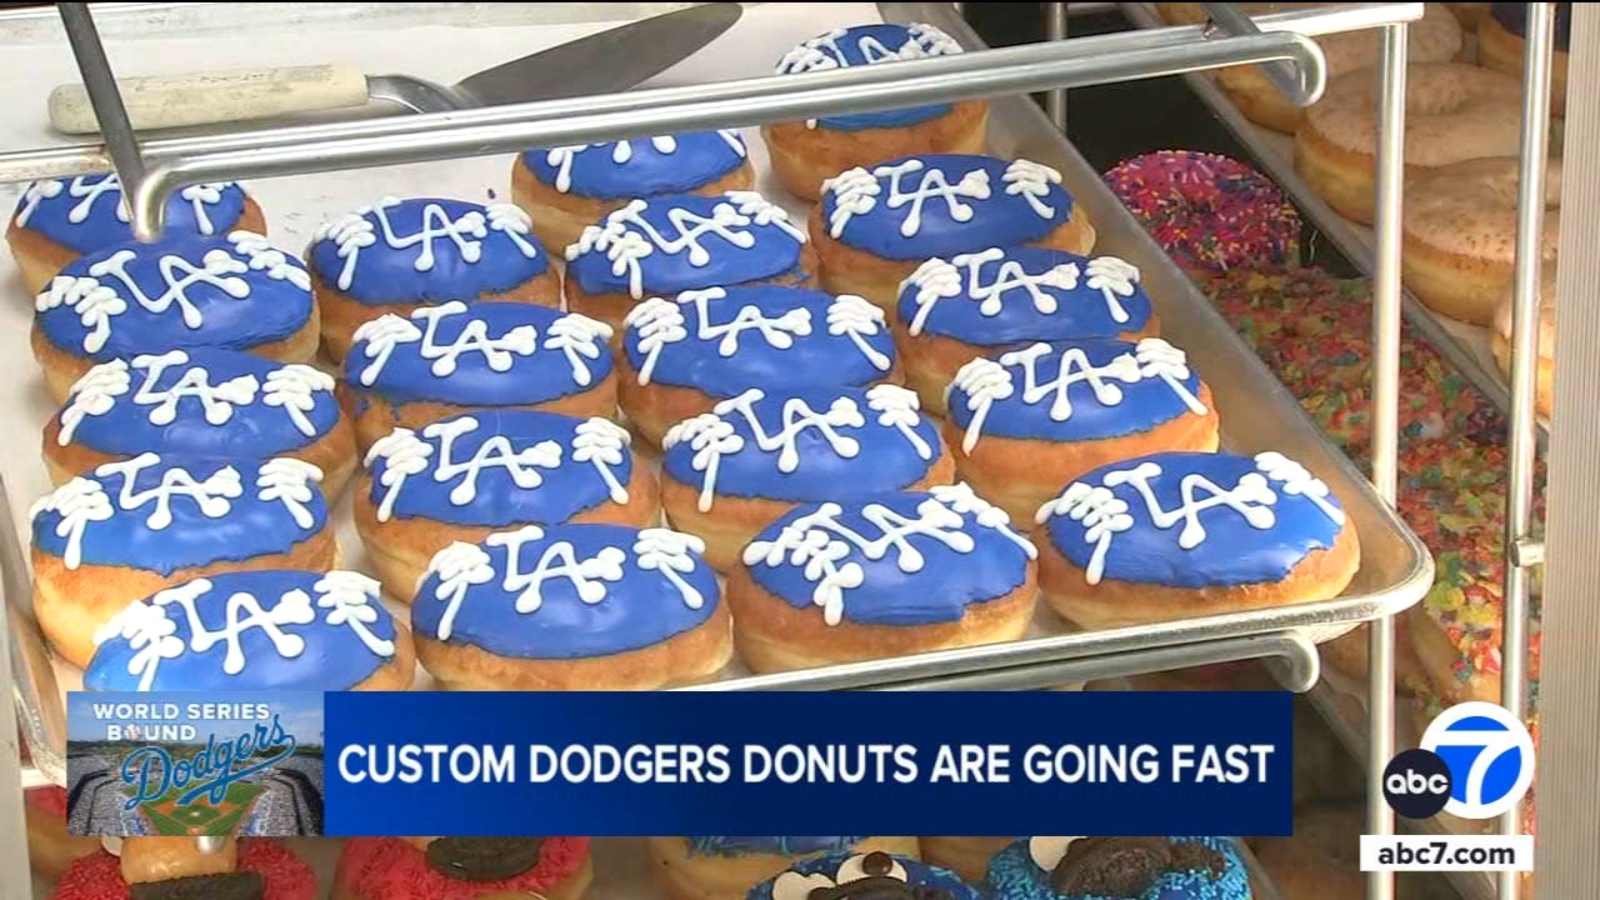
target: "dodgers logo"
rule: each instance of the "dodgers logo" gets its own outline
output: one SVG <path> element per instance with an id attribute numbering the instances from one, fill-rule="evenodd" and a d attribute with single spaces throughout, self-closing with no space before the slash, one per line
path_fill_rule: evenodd
<path id="1" fill-rule="evenodd" d="M 1514 808 L 1530 788 L 1534 776 L 1535 756 L 1532 738 L 1523 722 L 1498 705 L 1475 700 L 1449 707 L 1428 726 L 1420 747 L 1437 755 L 1446 765 L 1450 774 L 1450 794 L 1443 811 L 1461 818 L 1479 820 L 1495 818 Z"/>

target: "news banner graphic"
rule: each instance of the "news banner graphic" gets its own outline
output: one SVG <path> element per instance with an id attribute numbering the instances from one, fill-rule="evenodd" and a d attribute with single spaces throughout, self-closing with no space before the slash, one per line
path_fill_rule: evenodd
<path id="1" fill-rule="evenodd" d="M 1535 755 L 1532 738 L 1524 723 L 1497 704 L 1475 701 L 1449 707 L 1429 725 L 1418 748 L 1399 752 L 1386 768 L 1383 778 L 1385 798 L 1396 814 L 1411 819 L 1426 819 L 1442 813 L 1466 820 L 1492 820 L 1514 809 L 1530 789 L 1534 775 Z M 1533 837 L 1528 835 L 1371 836 L 1361 836 L 1361 869 L 1368 871 L 1531 871 L 1533 867 Z"/>
<path id="2" fill-rule="evenodd" d="M 323 833 L 323 694 L 245 692 L 120 694 L 73 692 L 68 696 L 68 832 L 80 836 L 314 836 Z"/>

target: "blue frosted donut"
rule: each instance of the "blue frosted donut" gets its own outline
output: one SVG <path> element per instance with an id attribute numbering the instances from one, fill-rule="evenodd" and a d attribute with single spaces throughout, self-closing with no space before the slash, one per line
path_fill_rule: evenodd
<path id="1" fill-rule="evenodd" d="M 300 261 L 276 249 L 259 235 L 235 230 L 224 237 L 170 236 L 152 244 L 130 243 L 98 249 L 69 263 L 36 298 L 36 327 L 50 345 L 69 354 L 98 362 L 145 353 L 201 347 L 248 350 L 288 339 L 309 325 L 313 309 L 309 277 Z"/>
<path id="2" fill-rule="evenodd" d="M 352 689 L 395 660 L 397 640 L 408 640 L 379 601 L 378 583 L 356 572 L 340 571 L 325 573 L 281 570 L 226 573 L 190 581 L 159 592 L 128 607 L 96 634 L 98 648 L 83 677 L 86 689 L 96 691 L 192 691 L 239 690 L 327 691 Z"/>
<path id="3" fill-rule="evenodd" d="M 821 887 L 848 884 L 871 878 L 879 879 L 880 888 L 868 897 L 913 900 L 936 891 L 949 900 L 980 900 L 980 893 L 951 871 L 909 858 L 882 853 L 856 854 L 839 852 L 797 862 L 786 871 L 758 885 L 748 893 L 747 900 L 808 900 L 811 891 Z M 889 885 L 891 881 L 905 885 L 898 890 Z"/>
<path id="4" fill-rule="evenodd" d="M 973 345 L 998 347 L 1031 340 L 1051 341 L 1075 338 L 1114 338 L 1148 332 L 1152 317 L 1152 301 L 1141 285 L 1139 269 L 1113 256 L 1087 257 L 1048 248 L 1017 246 L 1003 249 L 998 247 L 925 261 L 902 286 L 897 309 L 911 336 L 934 335 Z"/>
<path id="5" fill-rule="evenodd" d="M 788 277 L 803 281 L 808 277 L 800 265 L 806 232 L 788 220 L 787 212 L 752 191 L 732 191 L 716 196 L 677 194 L 636 200 L 606 216 L 602 223 L 586 227 L 578 241 L 566 249 L 568 285 L 577 285 L 585 294 L 628 294 L 638 301 L 648 296 Z"/>
<path id="6" fill-rule="evenodd" d="M 936 425 L 918 411 L 917 395 L 896 385 L 882 384 L 867 389 L 839 388 L 769 394 L 756 387 L 718 404 L 712 411 L 673 426 L 663 441 L 665 473 L 676 481 L 700 489 L 700 509 L 710 510 L 717 495 L 799 502 L 840 499 L 904 489 L 925 478 L 944 453 Z"/>
<path id="7" fill-rule="evenodd" d="M 836 29 L 803 42 L 788 52 L 776 66 L 776 75 L 786 75 L 817 71 L 827 71 L 899 61 L 950 55 L 962 52 L 960 45 L 946 33 L 932 25 L 877 23 Z M 808 126 L 844 131 L 911 126 L 947 115 L 951 109 L 949 103 L 871 113 L 831 116 L 807 121 Z"/>
<path id="8" fill-rule="evenodd" d="M 721 179 L 745 164 L 749 153 L 737 130 L 725 129 L 713 131 L 695 132 L 633 140 L 574 145 L 524 152 L 520 161 L 537 180 L 564 194 L 600 199 L 633 199 L 663 194 L 691 192 Z"/>
<path id="9" fill-rule="evenodd" d="M 449 199 L 384 197 L 375 204 L 321 225 L 308 252 L 308 265 L 323 284 L 364 305 L 425 305 L 506 293 L 548 272 L 550 262 L 531 233 L 531 222 L 526 213 L 510 203 L 481 204 Z"/>
<path id="10" fill-rule="evenodd" d="M 580 315 L 526 303 L 452 301 L 411 311 L 409 317 L 389 313 L 359 326 L 344 364 L 346 381 L 356 390 L 394 404 L 425 402 L 478 407 L 537 405 L 588 391 L 602 384 L 613 371 L 607 344 L 611 327 Z"/>
<path id="11" fill-rule="evenodd" d="M 852 168 L 823 183 L 820 218 L 832 239 L 884 259 L 921 262 L 930 259 L 1041 240 L 1071 219 L 1075 200 L 1061 185 L 1060 172 L 1029 160 L 1008 161 L 992 157 L 961 154 L 934 154 L 898 158 L 868 168 Z"/>
<path id="12" fill-rule="evenodd" d="M 1232 840 L 1205 837 L 1177 837 L 1169 838 L 1039 838 L 1018 840 L 990 860 L 987 886 L 993 897 L 1009 900 L 1251 900 L 1250 876 Z"/>
<path id="13" fill-rule="evenodd" d="M 615 525 L 569 524 L 530 527 L 493 534 L 480 545 L 455 543 L 435 556 L 412 605 L 412 624 L 418 636 L 454 645 L 470 645 L 500 657 L 528 660 L 559 660 L 606 656 L 649 647 L 707 623 L 721 601 L 715 575 L 698 554 L 703 545 L 693 537 L 662 529 L 639 530 Z"/>
<path id="14" fill-rule="evenodd" d="M 826 624 L 912 626 L 961 621 L 969 606 L 1004 597 L 1026 582 L 1036 551 L 1032 544 L 1009 527 L 1007 514 L 973 494 L 969 486 L 936 486 L 929 491 L 883 494 L 845 502 L 827 502 L 799 507 L 767 527 L 744 551 L 743 561 L 755 583 L 799 611 L 820 606 Z"/>
<path id="15" fill-rule="evenodd" d="M 607 502 L 627 504 L 634 464 L 627 431 L 607 418 L 582 419 L 557 414 L 523 410 L 472 412 L 437 421 L 417 431 L 399 429 L 374 444 L 365 458 L 370 475 L 369 498 L 378 521 L 417 518 L 473 527 L 499 527 L 532 523 L 559 523 Z"/>
<path id="16" fill-rule="evenodd" d="M 801 855 L 825 851 L 844 851 L 867 839 L 866 837 L 709 837 L 685 837 L 690 855 L 717 856 L 740 856 L 750 854 Z"/>
<path id="17" fill-rule="evenodd" d="M 1353 528 L 1327 486 L 1299 464 L 1275 452 L 1249 457 L 1223 453 L 1165 452 L 1105 465 L 1081 476 L 1038 512 L 1052 546 L 1074 565 L 1083 569 L 1089 586 L 1107 580 L 1193 589 L 1281 582 L 1312 552 L 1331 549 L 1344 528 Z"/>
<path id="18" fill-rule="evenodd" d="M 12 226 L 32 231 L 61 246 L 83 254 L 134 241 L 134 237 L 120 182 L 115 173 L 36 181 L 27 186 L 14 211 Z M 164 234 L 170 238 L 223 235 L 234 229 L 245 215 L 247 195 L 238 185 L 229 182 L 192 185 L 180 189 L 168 199 L 164 221 Z"/>
<path id="19" fill-rule="evenodd" d="M 864 299 L 850 295 L 836 296 L 813 290 L 771 284 L 684 292 L 672 300 L 654 297 L 636 306 L 627 318 L 622 347 L 639 383 L 691 388 L 716 398 L 734 397 L 753 387 L 775 392 L 838 386 L 864 387 L 887 378 L 893 370 L 896 351 L 882 312 Z"/>

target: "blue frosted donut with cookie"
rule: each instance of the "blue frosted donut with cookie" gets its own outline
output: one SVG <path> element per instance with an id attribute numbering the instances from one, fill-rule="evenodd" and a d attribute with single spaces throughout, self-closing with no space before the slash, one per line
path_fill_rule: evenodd
<path id="1" fill-rule="evenodd" d="M 1031 837 L 1014 842 L 990 861 L 987 886 L 994 896 L 1010 900 L 1250 900 L 1252 893 L 1248 871 L 1233 841 L 1223 838 L 1198 837 Z"/>
<path id="2" fill-rule="evenodd" d="M 176 236 L 152 244 L 128 243 L 92 252 L 66 265 L 36 297 L 32 348 L 56 400 L 64 400 L 72 385 L 99 362 L 176 349 L 216 348 L 247 351 L 281 362 L 309 362 L 316 352 L 318 328 L 308 274 L 303 264 L 252 232 L 235 231 L 216 237 Z"/>
<path id="3" fill-rule="evenodd" d="M 75 477 L 34 504 L 30 511 L 34 581 L 33 606 L 42 631 L 61 657 L 82 668 L 93 654 L 93 634 L 127 605 L 177 583 L 239 568 L 277 568 L 332 569 L 337 551 L 319 484 L 321 471 L 302 460 L 286 457 L 250 462 L 192 460 L 146 453 L 97 467 L 92 474 Z"/>
<path id="4" fill-rule="evenodd" d="M 951 900 L 979 900 L 982 895 L 953 872 L 912 858 L 878 851 L 863 853 L 839 852 L 801 861 L 750 891 L 746 900 L 810 900 L 817 896 L 835 898 L 867 897 L 886 900 L 923 900 L 936 897 Z"/>
<path id="5" fill-rule="evenodd" d="M 647 843 L 661 886 L 672 900 L 744 900 L 751 889 L 788 869 L 801 859 L 844 852 L 860 854 L 877 851 L 914 858 L 918 856 L 918 839 L 914 837 L 847 837 L 843 836 L 785 837 L 752 837 L 701 836 L 697 837 L 650 837 Z"/>
<path id="6" fill-rule="evenodd" d="M 1227 453 L 1159 452 L 1104 465 L 1077 478 L 1038 510 L 1035 521 L 1042 526 L 1040 582 L 1045 596 L 1062 616 L 1084 628 L 1104 628 L 1328 599 L 1341 595 L 1361 564 L 1358 531 L 1328 484 L 1300 463 L 1272 450 L 1249 456 Z"/>
<path id="7" fill-rule="evenodd" d="M 381 606 L 377 581 L 351 571 L 267 570 L 216 574 L 175 585 L 129 605 L 95 634 L 96 652 L 83 676 L 86 690 L 115 692 L 247 690 L 316 691 L 343 690 L 404 690 L 412 683 L 415 660 L 408 631 Z"/>
<path id="8" fill-rule="evenodd" d="M 148 453 L 195 459 L 232 460 L 290 456 L 313 464 L 323 473 L 321 484 L 326 495 L 338 497 L 358 461 L 351 426 L 336 397 L 333 377 L 309 365 L 277 362 L 239 351 L 197 348 L 118 359 L 97 365 L 74 385 L 66 402 L 47 424 L 44 433 L 44 457 L 54 483 L 59 485 L 102 464 Z"/>
<path id="9" fill-rule="evenodd" d="M 365 457 L 366 470 L 356 489 L 354 513 L 357 528 L 382 579 L 393 595 L 407 600 L 435 554 L 453 542 L 477 543 L 493 531 L 528 524 L 552 524 L 573 521 L 608 522 L 642 527 L 658 520 L 659 503 L 656 479 L 648 466 L 637 464 L 630 449 L 630 432 L 606 417 L 579 418 L 525 409 L 466 413 L 431 423 L 418 430 L 398 429 L 375 443 Z"/>
<path id="10" fill-rule="evenodd" d="M 555 307 L 559 305 L 559 280 L 533 231 L 530 217 L 515 205 L 506 203 L 483 204 L 448 198 L 401 198 L 390 196 L 321 224 L 306 254 L 322 318 L 322 344 L 336 361 L 344 360 L 358 327 L 388 312 L 406 316 L 416 309 L 454 301 L 503 300 Z"/>
<path id="11" fill-rule="evenodd" d="M 978 496 L 964 483 L 908 492 L 882 494 L 803 505 L 767 526 L 743 549 L 741 566 L 730 575 L 728 587 L 741 656 L 756 672 L 778 671 L 1018 639 L 1032 619 L 1037 594 L 1036 547 L 1013 527 L 1006 513 Z"/>
<path id="12" fill-rule="evenodd" d="M 721 129 L 629 140 L 570 145 L 528 151 L 520 155 L 512 170 L 512 186 L 515 202 L 532 216 L 534 230 L 546 247 L 559 251 L 577 240 L 584 228 L 633 200 L 681 193 L 718 194 L 752 189 L 756 181 L 747 146 L 737 130 Z"/>
<path id="13" fill-rule="evenodd" d="M 861 298 L 787 286 L 763 285 L 686 291 L 672 298 L 651 297 L 628 314 L 620 358 L 619 396 L 629 421 L 657 445 L 675 422 L 709 412 L 718 401 L 735 397 L 752 387 L 777 392 L 833 387 L 864 387 L 901 379 L 894 342 L 881 311 Z"/>
<path id="14" fill-rule="evenodd" d="M 445 687 L 462 690 L 649 690 L 707 680 L 721 670 L 733 652 L 728 615 L 715 574 L 702 558 L 703 543 L 693 536 L 665 529 L 588 523 L 526 526 L 492 533 L 479 543 L 453 542 L 431 560 L 412 602 L 411 616 L 420 662 Z"/>
<path id="15" fill-rule="evenodd" d="M 617 385 L 610 348 L 611 327 L 581 315 L 524 303 L 451 301 L 414 310 L 408 315 L 387 313 L 360 326 L 342 368 L 354 403 L 356 434 L 363 450 L 398 427 L 414 429 L 451 414 L 479 410 L 535 409 L 585 417 L 615 415 Z"/>

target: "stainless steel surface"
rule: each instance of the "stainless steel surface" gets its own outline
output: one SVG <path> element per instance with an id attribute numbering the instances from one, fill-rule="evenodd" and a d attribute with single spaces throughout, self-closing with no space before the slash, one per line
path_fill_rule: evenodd
<path id="1" fill-rule="evenodd" d="M 1301 73 L 1291 67 L 1276 63 L 1263 65 L 1261 69 L 1271 83 L 1295 105 L 1299 107 L 1309 106 L 1319 100 L 1323 86 L 1312 85 L 1305 82 Z M 1226 33 L 1233 35 L 1261 34 L 1261 29 L 1233 3 L 1202 3 L 1211 21 Z"/>
<path id="2" fill-rule="evenodd" d="M 1045 19 L 1047 40 L 1054 41 L 1066 40 L 1068 33 L 1068 4 L 1061 2 L 1043 4 Z M 1046 92 L 1046 108 L 1049 119 L 1058 130 L 1065 133 L 1067 128 L 1067 93 L 1065 89 L 1057 88 Z"/>
<path id="3" fill-rule="evenodd" d="M 1544 540 L 1524 539 L 1511 545 L 1509 559 L 1512 564 L 1522 567 L 1533 567 L 1542 565 L 1545 560 L 1545 544 Z"/>
<path id="4" fill-rule="evenodd" d="M 0 875 L 0 900 L 25 900 L 32 893 L 29 879 L 21 873 L 29 872 L 28 844 L 22 791 L 25 783 L 19 743 L 18 713 L 26 715 L 22 699 L 15 691 L 31 687 L 28 678 L 14 676 L 14 667 L 25 648 L 12 648 L 9 629 L 0 627 L 0 873 L 15 873 L 14 877 Z M 8 602 L 12 591 L 13 550 L 0 546 L 0 577 L 0 602 Z M 0 501 L 4 501 L 4 485 L 0 482 Z M 26 587 L 26 575 L 18 581 Z M 0 535 L 1 546 L 7 538 Z M 10 529 L 0 528 L 9 535 Z"/>
<path id="5" fill-rule="evenodd" d="M 108 152 L 119 176 L 125 184 L 137 184 L 143 180 L 145 172 L 140 146 L 129 119 L 117 84 L 87 3 L 58 3 L 58 11 L 87 92 Z"/>
<path id="6" fill-rule="evenodd" d="M 21 732 L 30 749 L 33 787 L 42 782 L 65 785 L 66 717 L 49 652 L 31 612 L 31 584 L 25 553 L 14 528 L 0 526 L 0 598 L 5 601 L 7 629 L 12 644 L 4 677 L 13 683 L 4 696 L 13 698 Z M 13 509 L 5 484 L 0 480 L 0 509 Z M 16 733 L 15 728 L 0 732 L 6 735 Z M 0 790 L 8 782 L 0 781 Z"/>

